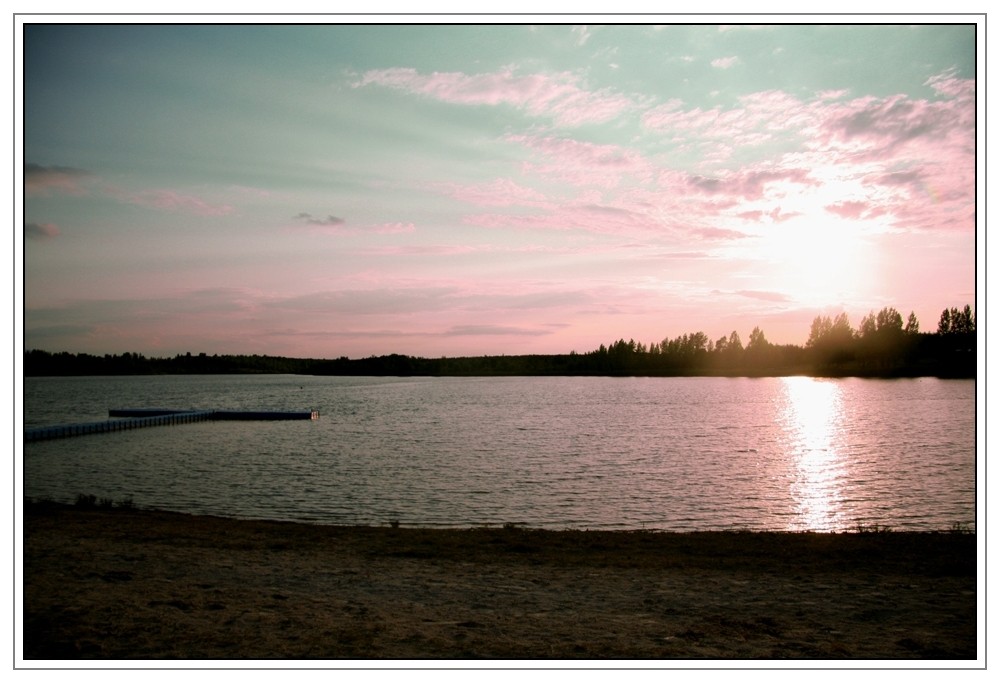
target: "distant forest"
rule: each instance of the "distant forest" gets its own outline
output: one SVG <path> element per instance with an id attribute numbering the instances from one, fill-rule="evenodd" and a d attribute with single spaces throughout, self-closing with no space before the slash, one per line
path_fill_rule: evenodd
<path id="1" fill-rule="evenodd" d="M 832 318 L 819 315 L 813 320 L 805 347 L 768 343 L 763 331 L 755 326 L 745 345 L 736 331 L 713 342 L 701 331 L 647 344 L 621 338 L 590 352 L 564 354 L 425 358 L 394 354 L 356 359 L 303 359 L 255 355 L 180 354 L 171 358 L 149 358 L 137 352 L 103 356 L 29 350 L 24 353 L 24 375 L 28 376 L 141 375 L 168 374 L 289 374 L 363 376 L 777 376 L 794 375 L 888 377 L 935 376 L 953 378 L 976 378 L 976 320 L 969 306 L 943 310 L 935 333 L 922 333 L 913 312 L 905 321 L 894 307 L 867 314 L 855 330 L 844 313 Z"/>

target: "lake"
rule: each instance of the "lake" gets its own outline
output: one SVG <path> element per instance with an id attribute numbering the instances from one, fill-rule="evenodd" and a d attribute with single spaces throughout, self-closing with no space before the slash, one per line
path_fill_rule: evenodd
<path id="1" fill-rule="evenodd" d="M 974 380 L 907 379 L 514 377 L 510 378 L 401 378 L 242 375 L 127 377 L 25 378 L 24 427 L 106 420 L 108 408 L 143 407 L 218 409 L 320 410 L 320 420 L 280 422 L 203 422 L 24 444 L 23 496 L 73 502 L 80 493 L 118 501 L 131 498 L 137 506 L 222 516 L 344 524 L 459 527 L 512 524 L 546 528 L 701 530 L 726 529 L 837 531 L 877 524 L 899 530 L 942 530 L 958 525 L 976 528 L 976 393 Z"/>

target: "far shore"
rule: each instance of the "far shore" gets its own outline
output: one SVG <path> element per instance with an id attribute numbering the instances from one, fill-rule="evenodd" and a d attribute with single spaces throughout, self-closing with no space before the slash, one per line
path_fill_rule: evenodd
<path id="1" fill-rule="evenodd" d="M 974 660 L 977 656 L 976 537 L 961 530 L 936 533 L 888 532 L 879 528 L 839 534 L 746 532 L 661 533 L 657 532 L 546 531 L 514 527 L 455 529 L 329 526 L 229 519 L 155 511 L 36 503 L 24 505 L 23 654 L 27 668 L 46 660 L 163 660 L 180 665 L 186 660 L 266 660 L 265 667 L 292 660 L 327 661 L 332 668 L 352 659 L 374 668 L 402 660 L 645 660 L 670 668 L 688 660 L 871 661 Z"/>

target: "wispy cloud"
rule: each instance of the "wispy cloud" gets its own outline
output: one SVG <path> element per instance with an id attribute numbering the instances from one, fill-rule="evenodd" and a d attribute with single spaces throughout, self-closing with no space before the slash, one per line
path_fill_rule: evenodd
<path id="1" fill-rule="evenodd" d="M 536 154 L 532 160 L 524 163 L 522 168 L 526 174 L 540 174 L 579 186 L 616 187 L 627 178 L 646 183 L 654 178 L 656 167 L 640 153 L 633 149 L 611 144 L 600 144 L 561 137 L 525 135 L 509 135 L 505 140 L 525 146 Z"/>
<path id="2" fill-rule="evenodd" d="M 44 166 L 32 163 L 26 163 L 24 167 L 24 175 L 25 191 L 28 196 L 46 195 L 56 193 L 63 193 L 78 196 L 86 194 L 87 190 L 82 183 L 93 176 L 91 172 L 81 169 L 65 166 Z"/>
<path id="3" fill-rule="evenodd" d="M 544 336 L 552 333 L 551 330 L 537 329 L 513 326 L 482 324 L 484 325 L 461 325 L 453 326 L 444 333 L 445 336 Z"/>
<path id="4" fill-rule="evenodd" d="M 954 68 L 949 70 L 933 76 L 928 79 L 924 84 L 933 88 L 938 95 L 953 99 L 967 102 L 975 97 L 975 81 L 971 79 L 962 79 L 957 76 Z"/>
<path id="5" fill-rule="evenodd" d="M 608 121 L 637 106 L 630 98 L 606 89 L 592 92 L 582 87 L 580 78 L 570 73 L 517 75 L 511 70 L 472 75 L 459 72 L 439 72 L 423 74 L 412 68 L 391 68 L 365 72 L 353 86 L 360 87 L 376 85 L 421 95 L 449 103 L 473 106 L 492 106 L 507 105 L 526 112 L 530 116 L 552 118 L 557 125 L 572 126 Z"/>
<path id="6" fill-rule="evenodd" d="M 730 24 L 726 25 L 721 25 L 717 28 L 719 33 L 756 31 L 770 30 L 774 28 L 773 26 L 763 25 L 735 25 Z"/>
<path id="7" fill-rule="evenodd" d="M 416 232 L 416 227 L 414 223 L 410 222 L 389 222 L 387 223 L 373 224 L 362 227 L 361 231 L 384 235 L 395 234 L 404 234 Z"/>
<path id="8" fill-rule="evenodd" d="M 441 336 L 544 336 L 561 326 L 544 312 L 591 303 L 586 293 L 578 290 L 555 288 L 545 283 L 522 283 L 516 288 L 480 282 L 391 279 L 383 276 L 375 283 L 343 283 L 343 287 L 287 297 L 241 287 L 220 287 L 196 289 L 153 298 L 73 299 L 54 306 L 28 308 L 25 315 L 31 344 L 40 344 L 64 335 L 87 333 L 102 343 L 125 350 L 138 340 L 144 348 L 164 346 L 182 349 L 194 339 L 225 350 L 235 344 L 241 347 L 268 348 L 266 338 L 276 336 L 332 336 L 370 333 L 374 337 Z M 520 323 L 491 323 L 498 314 L 515 315 Z"/>
<path id="9" fill-rule="evenodd" d="M 817 185 L 817 181 L 811 178 L 807 170 L 798 168 L 778 169 L 760 169 L 751 167 L 739 169 L 737 171 L 721 173 L 718 177 L 707 178 L 702 176 L 690 176 L 689 181 L 692 188 L 711 194 L 718 194 L 740 200 L 750 200 L 762 198 L 770 185 L 793 183 L 801 185 Z"/>
<path id="10" fill-rule="evenodd" d="M 367 247 L 359 251 L 362 255 L 380 256 L 429 257 L 445 256 L 445 257 L 465 255 L 479 253 L 486 249 L 467 245 L 447 244 L 425 244 L 403 245 L 393 244 L 379 246 Z"/>
<path id="11" fill-rule="evenodd" d="M 158 189 L 130 190 L 111 185 L 106 185 L 98 190 L 102 194 L 119 202 L 166 211 L 192 214 L 202 216 L 217 216 L 229 214 L 235 210 L 230 205 L 211 202 L 199 196 L 170 189 Z M 91 171 L 65 166 L 43 166 L 29 162 L 25 167 L 25 192 L 28 197 L 42 197 L 54 194 L 63 194 L 78 196 L 90 194 L 90 190 L 84 183 L 96 181 L 97 175 Z"/>
<path id="12" fill-rule="evenodd" d="M 799 99 L 779 91 L 767 91 L 742 96 L 739 100 L 739 106 L 728 109 L 717 107 L 708 110 L 697 108 L 685 109 L 682 102 L 675 99 L 647 110 L 642 116 L 643 125 L 647 128 L 673 137 L 679 141 L 712 141 L 730 148 L 737 146 L 759 146 L 774 139 L 777 134 L 799 135 L 808 130 L 813 122 L 808 109 Z"/>
<path id="13" fill-rule="evenodd" d="M 884 99 L 867 98 L 853 101 L 846 106 L 842 114 L 826 122 L 825 131 L 844 140 L 861 139 L 877 149 L 903 144 L 914 139 L 949 131 L 962 122 L 954 120 L 955 110 L 926 101 L 914 101 L 902 95 Z"/>
<path id="14" fill-rule="evenodd" d="M 707 227 L 709 228 L 695 228 L 691 233 L 708 240 L 737 240 L 749 237 L 747 233 L 729 229 L 717 228 Z"/>
<path id="15" fill-rule="evenodd" d="M 788 302 L 793 300 L 792 298 L 785 294 L 779 292 L 767 291 L 745 290 L 740 290 L 735 293 L 740 296 L 760 300 L 774 302 Z"/>
<path id="16" fill-rule="evenodd" d="M 503 214 L 498 213 L 468 215 L 463 219 L 466 224 L 481 227 L 526 230 L 577 230 L 598 233 L 633 236 L 666 231 L 666 227 L 654 216 L 644 213 L 614 206 L 583 203 L 585 204 L 563 204 L 555 206 L 545 212 L 530 214 L 519 213 Z"/>
<path id="17" fill-rule="evenodd" d="M 849 91 L 846 89 L 840 89 L 836 90 L 824 90 L 816 93 L 816 98 L 819 100 L 833 100 L 840 99 L 848 95 Z"/>
<path id="18" fill-rule="evenodd" d="M 265 305 L 269 310 L 277 312 L 282 316 L 293 316 L 297 314 L 321 315 L 327 317 L 338 314 L 348 314 L 366 316 L 395 315 L 409 313 L 439 311 L 446 309 L 450 304 L 450 300 L 456 293 L 456 288 L 449 286 L 426 285 L 396 286 L 389 285 L 385 287 L 367 288 L 353 287 L 270 300 Z"/>
<path id="19" fill-rule="evenodd" d="M 728 57 L 718 58 L 711 61 L 712 66 L 719 69 L 728 69 L 740 64 L 740 59 L 735 56 L 730 56 Z"/>
<path id="20" fill-rule="evenodd" d="M 688 234 L 711 240 L 742 239 L 746 234 L 729 226 L 720 226 L 720 220 L 782 222 L 798 214 L 795 209 L 781 207 L 782 199 L 819 184 L 806 169 L 769 164 L 751 165 L 709 177 L 668 170 L 657 170 L 657 165 L 636 152 L 611 145 L 598 145 L 561 138 L 513 136 L 509 139 L 539 152 L 535 159 L 522 165 L 525 177 L 540 176 L 547 181 L 557 180 L 576 188 L 575 194 L 561 191 L 546 198 L 538 192 L 501 192 L 499 196 L 479 191 L 469 194 L 479 205 L 506 206 L 530 210 L 465 215 L 464 223 L 481 227 L 527 230 L 576 230 L 644 239 L 654 235 Z M 499 184 L 489 189 L 512 189 L 505 185 Z"/>
<path id="21" fill-rule="evenodd" d="M 115 187 L 106 187 L 105 191 L 107 195 L 121 202 L 154 209 L 171 212 L 187 213 L 202 216 L 219 216 L 232 213 L 234 209 L 231 205 L 213 203 L 198 196 L 167 189 L 156 189 L 133 191 Z"/>
<path id="22" fill-rule="evenodd" d="M 331 235 L 344 236 L 366 234 L 380 234 L 385 235 L 410 233 L 415 232 L 416 228 L 412 222 L 390 222 L 374 224 L 362 224 L 354 225 L 350 224 L 344 219 L 331 214 L 324 217 L 317 217 L 305 212 L 301 212 L 291 218 L 300 224 L 289 229 L 290 230 L 320 235 Z"/>
<path id="23" fill-rule="evenodd" d="M 301 212 L 294 216 L 293 219 L 303 221 L 308 225 L 325 226 L 335 226 L 342 225 L 346 222 L 344 219 L 333 215 L 328 215 L 324 218 L 318 218 L 306 212 Z"/>
<path id="24" fill-rule="evenodd" d="M 759 210 L 743 211 L 736 214 L 736 217 L 747 222 L 758 223 L 780 223 L 791 219 L 801 214 L 797 212 L 783 212 L 779 205 L 769 211 Z"/>
<path id="25" fill-rule="evenodd" d="M 847 201 L 829 205 L 824 208 L 829 212 L 844 218 L 853 219 L 858 219 L 865 215 L 870 206 L 865 202 L 859 201 Z"/>
<path id="26" fill-rule="evenodd" d="M 48 240 L 58 236 L 60 232 L 57 226 L 51 223 L 24 223 L 24 235 L 27 239 L 38 240 Z"/>
<path id="27" fill-rule="evenodd" d="M 498 178 L 490 182 L 471 185 L 454 183 L 440 183 L 429 185 L 430 189 L 439 191 L 446 195 L 464 202 L 482 206 L 536 206 L 547 202 L 546 196 L 537 190 L 523 186 L 507 178 Z"/>

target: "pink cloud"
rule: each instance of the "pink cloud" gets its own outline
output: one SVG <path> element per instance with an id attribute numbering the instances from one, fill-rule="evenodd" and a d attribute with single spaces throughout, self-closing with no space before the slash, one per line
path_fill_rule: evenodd
<path id="1" fill-rule="evenodd" d="M 736 217 L 749 222 L 762 222 L 768 214 L 762 210 L 753 210 L 751 211 L 746 211 L 736 214 Z"/>
<path id="2" fill-rule="evenodd" d="M 466 216 L 463 221 L 469 225 L 492 228 L 508 228 L 528 230 L 534 229 L 555 230 L 582 230 L 590 232 L 613 234 L 631 234 L 657 231 L 662 228 L 655 220 L 641 214 L 623 209 L 591 205 L 589 206 L 569 206 L 557 208 L 545 213 L 535 214 L 479 214 Z"/>
<path id="3" fill-rule="evenodd" d="M 717 177 L 689 176 L 688 183 L 699 191 L 714 194 L 719 194 L 741 200 L 762 198 L 770 185 L 791 183 L 809 186 L 819 184 L 810 175 L 807 170 L 799 168 L 775 169 L 749 167 L 721 174 Z"/>
<path id="4" fill-rule="evenodd" d="M 411 257 L 434 256 L 458 256 L 476 253 L 483 250 L 482 248 L 465 245 L 419 244 L 411 244 L 409 245 L 388 245 L 365 248 L 359 252 L 366 255 L 383 256 L 402 256 Z"/>
<path id="5" fill-rule="evenodd" d="M 306 212 L 301 212 L 292 218 L 296 220 L 303 221 L 307 224 L 317 226 L 336 226 L 344 224 L 345 220 L 336 216 L 328 215 L 325 217 L 316 217 Z"/>
<path id="6" fill-rule="evenodd" d="M 787 295 L 779 292 L 751 290 L 739 290 L 735 294 L 745 297 L 760 300 L 774 302 L 787 302 L 793 300 Z"/>
<path id="7" fill-rule="evenodd" d="M 29 196 L 43 196 L 55 193 L 61 193 L 79 196 L 88 193 L 81 183 L 93 176 L 89 171 L 63 166 L 53 166 L 47 167 L 36 164 L 26 163 L 24 167 L 24 185 L 25 193 Z"/>
<path id="8" fill-rule="evenodd" d="M 816 95 L 817 99 L 822 100 L 829 100 L 840 99 L 848 94 L 848 89 L 839 89 L 837 90 L 826 90 L 817 92 Z"/>
<path id="9" fill-rule="evenodd" d="M 344 236 L 368 234 L 402 234 L 415 232 L 415 225 L 411 222 L 393 222 L 374 224 L 350 225 L 343 219 L 334 216 L 318 219 L 312 217 L 308 214 L 302 213 L 294 217 L 296 220 L 305 221 L 304 225 L 290 227 L 288 230 L 296 232 L 320 235 L 329 235 Z"/>
<path id="10" fill-rule="evenodd" d="M 40 240 L 48 240 L 58 236 L 60 232 L 57 226 L 51 223 L 24 223 L 24 235 L 27 239 Z"/>
<path id="11" fill-rule="evenodd" d="M 763 144 L 782 131 L 799 133 L 809 129 L 813 122 L 807 107 L 799 99 L 780 91 L 764 91 L 743 96 L 739 100 L 740 106 L 728 110 L 718 107 L 708 110 L 698 108 L 684 110 L 680 101 L 673 100 L 647 111 L 642 117 L 642 123 L 648 129 L 675 136 L 676 140 L 686 140 L 693 136 L 703 139 L 723 142 L 728 145 L 753 146 Z"/>
<path id="12" fill-rule="evenodd" d="M 184 194 L 171 190 L 144 190 L 136 192 L 132 192 L 116 188 L 110 187 L 105 190 L 108 195 L 122 202 L 166 211 L 188 213 L 203 216 L 217 216 L 229 214 L 234 210 L 232 206 L 221 204 L 213 204 L 197 196 Z"/>
<path id="13" fill-rule="evenodd" d="M 974 100 L 975 94 L 975 81 L 971 79 L 961 79 L 956 77 L 954 70 L 950 70 L 943 73 L 931 77 L 924 83 L 931 87 L 941 96 L 961 101 L 968 102 Z"/>
<path id="14" fill-rule="evenodd" d="M 723 69 L 728 69 L 740 63 L 740 59 L 735 56 L 728 56 L 730 57 L 718 58 L 711 61 L 711 65 L 716 68 Z"/>
<path id="15" fill-rule="evenodd" d="M 826 122 L 825 128 L 831 134 L 844 139 L 860 138 L 879 148 L 904 143 L 912 139 L 934 135 L 942 131 L 949 131 L 962 123 L 953 118 L 954 110 L 928 101 L 915 101 L 900 95 L 883 100 L 868 98 L 856 100 L 845 107 L 843 113 Z"/>
<path id="16" fill-rule="evenodd" d="M 422 74 L 411 68 L 391 68 L 366 72 L 354 86 L 358 87 L 377 85 L 422 95 L 453 104 L 494 106 L 507 105 L 526 111 L 531 116 L 553 118 L 557 124 L 569 126 L 605 122 L 634 107 L 633 100 L 606 90 L 591 92 L 579 87 L 579 77 L 566 73 L 551 75 L 542 74 L 516 75 L 510 70 L 475 75 L 453 72 Z"/>
<path id="17" fill-rule="evenodd" d="M 491 182 L 472 185 L 462 185 L 454 183 L 433 185 L 431 189 L 436 189 L 449 196 L 464 202 L 484 206 L 538 205 L 547 201 L 545 195 L 531 188 L 525 187 L 505 178 L 499 178 Z"/>
<path id="18" fill-rule="evenodd" d="M 524 173 L 535 173 L 552 177 L 579 186 L 591 185 L 608 188 L 617 187 L 626 177 L 641 182 L 651 181 L 655 173 L 655 166 L 642 155 L 634 150 L 615 145 L 591 143 L 565 138 L 522 135 L 510 135 L 505 139 L 524 146 L 536 153 L 538 161 L 524 163 Z"/>
<path id="19" fill-rule="evenodd" d="M 586 189 L 570 199 L 563 195 L 546 201 L 536 200 L 536 193 L 531 194 L 531 201 L 519 204 L 536 210 L 532 212 L 472 214 L 463 218 L 466 224 L 489 228 L 527 230 L 579 230 L 602 234 L 612 234 L 644 239 L 653 236 L 692 234 L 710 239 L 739 239 L 747 235 L 719 224 L 728 211 L 739 208 L 733 219 L 781 222 L 797 215 L 796 211 L 783 209 L 779 203 L 783 197 L 797 193 L 796 186 L 811 186 L 816 184 L 807 171 L 799 168 L 782 169 L 767 165 L 751 166 L 710 179 L 675 171 L 662 171 L 655 176 L 653 164 L 638 156 L 617 156 L 617 148 L 549 138 L 532 138 L 526 142 L 552 153 L 555 158 L 547 161 L 546 173 L 565 181 L 564 174 L 580 184 L 585 179 L 597 187 Z M 499 206 L 516 205 L 514 201 L 487 200 L 479 204 Z M 767 208 L 746 209 L 747 201 L 771 202 Z M 628 168 L 624 174 L 613 170 L 610 181 L 603 173 L 606 169 Z M 624 178 L 656 181 L 622 183 Z"/>
<path id="20" fill-rule="evenodd" d="M 447 330 L 444 334 L 448 336 L 539 336 L 551 334 L 551 330 L 504 325 L 486 324 L 481 324 L 477 325 L 457 325 Z"/>
<path id="21" fill-rule="evenodd" d="M 942 74 L 926 81 L 941 98 L 932 100 L 908 98 L 902 94 L 884 98 L 865 97 L 826 107 L 814 106 L 824 140 L 830 144 L 848 143 L 866 150 L 870 158 L 880 159 L 906 157 L 924 160 L 939 158 L 942 153 L 952 154 L 957 152 L 967 154 L 974 152 L 975 116 L 975 86 L 973 81 L 957 79 L 948 74 Z"/>
<path id="22" fill-rule="evenodd" d="M 710 240 L 730 240 L 747 238 L 749 236 L 745 233 L 734 230 L 718 228 L 699 228 L 691 231 L 694 234 Z"/>
<path id="23" fill-rule="evenodd" d="M 670 209 L 686 201 L 681 197 L 668 196 L 651 186 L 647 189 L 633 188 L 608 196 L 597 190 L 587 190 L 572 198 L 563 197 L 535 205 L 535 213 L 489 213 L 469 215 L 463 219 L 466 224 L 482 227 L 527 230 L 579 230 L 596 233 L 641 237 L 647 237 L 653 234 L 663 235 L 686 227 L 697 221 L 689 206 L 683 211 Z"/>
<path id="24" fill-rule="evenodd" d="M 760 223 L 771 223 L 775 224 L 784 222 L 800 215 L 798 212 L 782 212 L 781 207 L 776 207 L 769 211 L 759 210 L 746 211 L 736 214 L 736 217 L 747 222 Z"/>
<path id="25" fill-rule="evenodd" d="M 845 91 L 822 92 L 808 102 L 777 90 L 743 96 L 735 108 L 686 109 L 677 101 L 668 102 L 647 112 L 641 119 L 646 129 L 660 134 L 686 153 L 699 155 L 706 170 L 721 162 L 730 164 L 729 170 L 691 174 L 688 187 L 719 200 L 720 205 L 733 200 L 775 199 L 773 193 L 789 192 L 789 183 L 811 188 L 835 184 L 844 188 L 845 201 L 825 202 L 834 214 L 866 218 L 885 217 L 897 227 L 912 229 L 971 229 L 974 224 L 975 152 L 975 83 L 947 72 L 926 80 L 937 97 L 924 99 L 901 95 L 844 99 Z M 768 168 L 731 167 L 733 149 L 760 144 L 784 145 L 788 151 L 773 157 Z M 865 202 L 863 211 L 846 202 Z"/>
<path id="26" fill-rule="evenodd" d="M 104 194 L 120 202 L 162 210 L 188 213 L 204 216 L 226 215 L 233 211 L 233 207 L 225 204 L 213 204 L 197 196 L 164 189 L 143 190 L 135 192 L 107 185 L 103 190 Z M 44 196 L 54 193 L 60 193 L 81 196 L 89 192 L 83 183 L 95 176 L 91 172 L 75 168 L 59 166 L 46 167 L 35 164 L 25 164 L 25 191 L 27 196 Z"/>
<path id="27" fill-rule="evenodd" d="M 412 233 L 416 230 L 415 225 L 411 222 L 388 222 L 390 223 L 372 224 L 361 230 L 364 232 L 369 232 L 377 234 L 401 234 Z"/>
<path id="28" fill-rule="evenodd" d="M 857 220 L 865 214 L 868 208 L 868 203 L 859 201 L 847 201 L 827 206 L 824 208 L 831 213 L 845 218 Z"/>
<path id="29" fill-rule="evenodd" d="M 571 29 L 571 32 L 577 36 L 577 46 L 583 46 L 593 34 L 593 30 L 590 26 L 582 25 L 580 26 L 576 26 Z"/>

